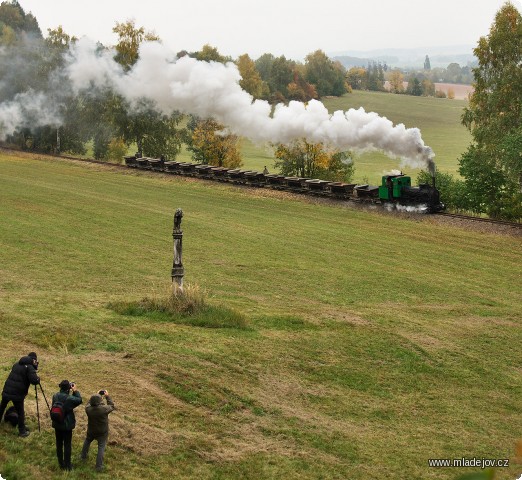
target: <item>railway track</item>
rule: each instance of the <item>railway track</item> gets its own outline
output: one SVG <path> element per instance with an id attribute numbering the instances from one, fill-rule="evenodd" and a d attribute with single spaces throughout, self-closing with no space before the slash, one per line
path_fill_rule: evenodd
<path id="1" fill-rule="evenodd" d="M 452 218 L 460 219 L 468 221 L 479 222 L 491 224 L 502 225 L 507 226 L 518 229 L 522 229 L 522 223 L 491 219 L 489 218 L 477 217 L 469 215 L 455 214 L 444 212 L 438 212 L 433 215 L 437 215 Z"/>

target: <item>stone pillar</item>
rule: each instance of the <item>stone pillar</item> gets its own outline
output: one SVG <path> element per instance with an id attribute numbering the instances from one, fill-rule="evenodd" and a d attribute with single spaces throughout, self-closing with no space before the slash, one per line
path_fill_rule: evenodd
<path id="1" fill-rule="evenodd" d="M 182 261 L 182 241 L 183 233 L 181 229 L 181 220 L 183 216 L 182 210 L 178 208 L 175 213 L 174 218 L 174 227 L 173 231 L 174 245 L 174 253 L 173 266 L 171 275 L 173 284 L 174 291 L 179 291 L 183 292 L 183 283 L 184 269 Z"/>

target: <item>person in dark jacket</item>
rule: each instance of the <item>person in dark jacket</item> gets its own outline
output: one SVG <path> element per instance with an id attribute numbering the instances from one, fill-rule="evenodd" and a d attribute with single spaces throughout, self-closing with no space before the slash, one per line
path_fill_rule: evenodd
<path id="1" fill-rule="evenodd" d="M 96 461 L 96 471 L 102 471 L 104 467 L 103 465 L 104 455 L 109 433 L 109 421 L 108 416 L 115 408 L 114 403 L 109 395 L 107 390 L 101 390 L 98 394 L 91 396 L 90 400 L 86 407 L 86 412 L 88 419 L 88 424 L 86 436 L 81 454 L 81 459 L 86 460 L 91 442 L 96 439 L 98 443 L 98 449 Z M 103 396 L 106 400 L 106 404 L 103 403 Z"/>
<path id="2" fill-rule="evenodd" d="M 63 422 L 52 421 L 52 425 L 55 430 L 56 446 L 56 451 L 59 465 L 62 470 L 72 470 L 71 458 L 72 448 L 72 432 L 76 425 L 74 409 L 82 403 L 81 395 L 76 386 L 75 383 L 71 383 L 67 380 L 63 380 L 59 385 L 60 391 L 53 395 L 52 403 L 61 402 L 63 406 L 64 414 Z"/>
<path id="3" fill-rule="evenodd" d="M 21 358 L 17 363 L 13 365 L 12 369 L 4 385 L 2 393 L 2 399 L 0 405 L 0 420 L 3 416 L 5 410 L 10 400 L 18 413 L 18 424 L 19 436 L 26 437 L 30 434 L 25 424 L 24 400 L 28 393 L 30 384 L 37 385 L 41 382 L 37 372 L 38 364 L 36 352 L 32 352 Z"/>

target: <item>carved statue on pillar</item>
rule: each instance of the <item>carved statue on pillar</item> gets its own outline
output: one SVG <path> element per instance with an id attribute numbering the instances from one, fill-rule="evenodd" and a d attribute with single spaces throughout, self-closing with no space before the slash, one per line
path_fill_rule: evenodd
<path id="1" fill-rule="evenodd" d="M 178 208 L 175 213 L 174 218 L 174 227 L 173 231 L 174 245 L 174 255 L 173 266 L 171 275 L 174 289 L 177 290 L 183 291 L 183 283 L 184 269 L 182 261 L 182 241 L 183 233 L 181 229 L 181 222 L 183 215 L 182 209 Z"/>

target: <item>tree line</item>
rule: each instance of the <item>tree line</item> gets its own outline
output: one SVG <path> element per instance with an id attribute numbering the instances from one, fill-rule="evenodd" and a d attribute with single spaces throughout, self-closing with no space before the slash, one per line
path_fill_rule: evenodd
<path id="1" fill-rule="evenodd" d="M 386 63 L 376 62 L 369 62 L 367 67 L 351 67 L 346 73 L 346 78 L 349 88 L 353 90 L 361 90 L 389 92 L 399 94 L 406 94 L 416 96 L 435 96 L 441 98 L 454 98 L 454 95 L 447 95 L 444 91 L 436 90 L 435 83 L 471 84 L 473 80 L 473 72 L 471 66 L 460 67 L 459 63 L 450 63 L 446 69 L 440 68 L 431 69 L 428 55 L 426 55 L 423 69 L 415 70 L 404 70 L 396 68 L 390 68 Z"/>

